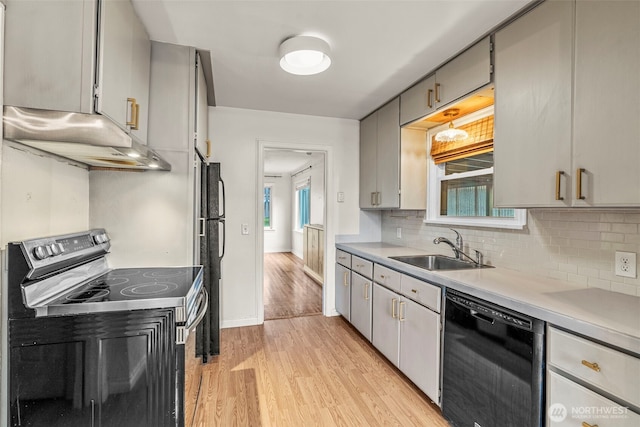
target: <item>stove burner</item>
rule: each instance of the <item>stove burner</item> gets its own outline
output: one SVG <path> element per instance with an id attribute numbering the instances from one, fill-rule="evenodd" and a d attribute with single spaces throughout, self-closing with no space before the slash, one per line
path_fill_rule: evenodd
<path id="1" fill-rule="evenodd" d="M 169 278 L 184 275 L 187 273 L 185 271 L 175 270 L 171 269 L 173 270 L 159 270 L 147 272 L 143 273 L 143 277 L 155 279 L 156 278 Z"/>
<path id="2" fill-rule="evenodd" d="M 170 282 L 148 282 L 150 283 L 136 284 L 132 285 L 125 288 L 120 291 L 121 295 L 128 297 L 147 297 L 153 295 L 163 294 L 163 293 L 172 291 L 178 288 L 177 284 Z"/>
<path id="3" fill-rule="evenodd" d="M 66 299 L 70 301 L 86 301 L 100 299 L 106 296 L 110 293 L 109 289 L 101 288 L 92 288 L 81 292 L 76 293 L 66 296 Z"/>

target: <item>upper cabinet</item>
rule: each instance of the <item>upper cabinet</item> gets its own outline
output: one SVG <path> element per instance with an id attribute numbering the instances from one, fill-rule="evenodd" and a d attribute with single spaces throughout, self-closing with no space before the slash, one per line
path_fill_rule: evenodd
<path id="1" fill-rule="evenodd" d="M 395 99 L 362 120 L 360 124 L 360 207 L 364 209 L 424 209 L 426 205 L 426 140 L 424 131 L 400 129 L 399 122 L 399 98 Z"/>
<path id="2" fill-rule="evenodd" d="M 400 142 L 399 109 L 399 98 L 395 99 L 382 107 L 361 121 L 360 128 L 360 208 L 397 208 L 399 204 L 399 184 Z"/>
<path id="3" fill-rule="evenodd" d="M 207 81 L 205 77 L 205 71 L 200 53 L 197 54 L 196 71 L 196 127 L 195 146 L 200 155 L 207 161 L 211 155 L 211 144 L 208 135 L 208 113 L 207 90 Z"/>
<path id="4" fill-rule="evenodd" d="M 573 3 L 565 1 L 547 1 L 495 34 L 494 82 L 495 86 L 494 173 L 494 204 L 500 206 L 568 206 L 570 199 L 569 176 L 571 169 L 571 112 L 572 94 L 571 87 L 572 73 Z"/>
<path id="5" fill-rule="evenodd" d="M 482 40 L 441 67 L 433 74 L 401 94 L 400 99 L 400 124 L 403 125 L 423 117 L 437 110 L 455 100 L 491 82 L 490 37 Z"/>
<path id="6" fill-rule="evenodd" d="M 512 207 L 597 206 L 640 206 L 640 169 L 636 167 L 640 160 L 640 39 L 640 2 L 606 1 L 596 2 L 579 0 L 575 2 L 546 1 L 495 35 L 495 65 L 496 118 L 495 139 L 495 205 Z"/>
<path id="7" fill-rule="evenodd" d="M 5 33 L 5 105 L 85 113 L 101 113 L 142 142 L 146 144 L 149 95 L 150 60 L 150 41 L 146 32 L 129 1 L 107 0 L 87 0 L 68 2 L 29 2 L 8 0 Z"/>

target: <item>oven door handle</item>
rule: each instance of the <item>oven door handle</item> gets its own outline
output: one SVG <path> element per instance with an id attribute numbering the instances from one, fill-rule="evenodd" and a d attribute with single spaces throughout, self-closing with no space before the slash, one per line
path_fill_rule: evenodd
<path id="1" fill-rule="evenodd" d="M 200 293 L 198 300 L 198 305 L 199 307 L 198 312 L 193 322 L 185 328 L 190 332 L 201 322 L 205 315 L 209 306 L 209 297 L 208 293 L 204 287 Z"/>

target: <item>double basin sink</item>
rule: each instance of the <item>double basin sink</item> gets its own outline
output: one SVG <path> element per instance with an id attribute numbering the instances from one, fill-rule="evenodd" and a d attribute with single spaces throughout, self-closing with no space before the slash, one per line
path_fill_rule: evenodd
<path id="1" fill-rule="evenodd" d="M 414 256 L 393 256 L 389 258 L 408 264 L 431 271 L 452 270 L 472 269 L 483 268 L 493 268 L 493 266 L 483 264 L 479 264 L 441 255 L 416 255 Z"/>

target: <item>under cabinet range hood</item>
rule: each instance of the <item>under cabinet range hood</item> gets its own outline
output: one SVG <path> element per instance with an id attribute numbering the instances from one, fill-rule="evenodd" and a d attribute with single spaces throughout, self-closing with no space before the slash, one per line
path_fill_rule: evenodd
<path id="1" fill-rule="evenodd" d="M 129 135 L 107 118 L 101 115 L 5 106 L 3 120 L 4 139 L 10 140 L 86 164 L 92 169 L 97 169 L 158 170 L 170 171 L 172 166 L 158 154 L 146 146 L 137 142 Z"/>

